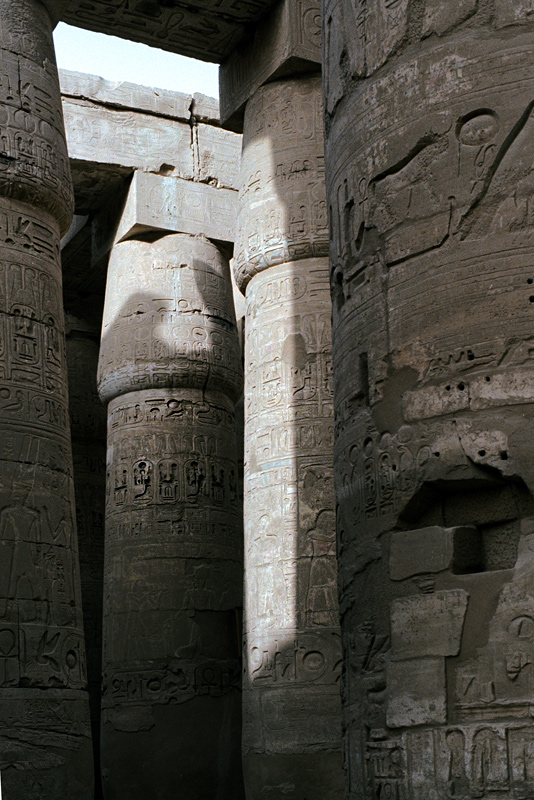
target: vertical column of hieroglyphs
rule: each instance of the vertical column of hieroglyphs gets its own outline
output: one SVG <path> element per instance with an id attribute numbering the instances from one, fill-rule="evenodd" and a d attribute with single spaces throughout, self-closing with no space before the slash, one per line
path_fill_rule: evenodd
<path id="1" fill-rule="evenodd" d="M 509 0 L 440 2 L 407 0 L 328 0 L 324 6 L 327 125 L 327 193 L 331 209 L 336 429 L 336 487 L 338 491 L 342 627 L 347 663 L 344 699 L 350 798 L 526 798 L 534 795 L 534 728 L 531 721 L 534 651 L 534 427 L 533 423 L 534 219 L 532 157 L 534 93 L 531 4 Z"/>
<path id="2" fill-rule="evenodd" d="M 245 525 L 245 656 L 243 749 L 246 786 L 248 798 L 337 798 L 342 796 L 339 676 L 341 655 L 338 616 L 333 477 L 333 404 L 331 374 L 331 310 L 326 252 L 328 244 L 323 161 L 321 76 L 275 82 L 259 89 L 248 103 L 245 114 L 240 201 L 235 261 L 238 284 L 246 292 Z"/>
<path id="3" fill-rule="evenodd" d="M 92 798 L 92 762 L 75 527 L 71 455 L 67 403 L 67 383 L 59 253 L 59 236 L 69 225 L 73 203 L 49 13 L 35 0 L 4 0 L 0 10 L 0 566 L 0 761 L 3 794 L 8 798 Z"/>
<path id="4" fill-rule="evenodd" d="M 99 369 L 99 392 L 108 405 L 108 466 L 105 561 L 102 756 L 105 794 L 109 797 L 150 799 L 178 794 L 199 800 L 216 795 L 229 800 L 241 797 L 239 737 L 240 721 L 240 676 L 237 621 L 242 592 L 242 550 L 235 445 L 234 403 L 241 391 L 242 374 L 228 262 L 206 237 L 172 233 L 152 243 L 133 240 L 116 245 L 110 259 Z"/>
<path id="5" fill-rule="evenodd" d="M 67 337 L 66 346 L 74 483 L 76 506 L 76 523 L 78 538 L 80 573 L 87 666 L 87 676 L 93 745 L 95 756 L 95 772 L 99 784 L 99 757 L 101 689 L 103 572 L 106 459 L 106 411 L 97 393 L 96 378 L 100 342 L 95 338 L 94 331 L 84 320 L 71 317 L 67 322 Z"/>

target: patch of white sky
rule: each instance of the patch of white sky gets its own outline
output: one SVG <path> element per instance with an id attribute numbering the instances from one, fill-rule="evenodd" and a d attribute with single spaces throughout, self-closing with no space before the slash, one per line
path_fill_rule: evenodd
<path id="1" fill-rule="evenodd" d="M 168 52 L 142 44 L 60 23 L 55 27 L 54 36 L 57 63 L 59 68 L 97 75 L 113 82 L 126 81 L 137 84 L 191 94 L 199 92 L 212 97 L 218 97 L 218 66 Z"/>

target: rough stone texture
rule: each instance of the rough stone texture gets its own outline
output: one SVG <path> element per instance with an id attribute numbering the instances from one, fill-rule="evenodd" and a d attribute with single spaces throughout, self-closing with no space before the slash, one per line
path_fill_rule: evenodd
<path id="1" fill-rule="evenodd" d="M 216 796 L 226 800 L 243 797 L 239 747 L 240 719 L 239 611 L 242 601 L 242 546 L 233 406 L 241 390 L 241 366 L 228 264 L 208 239 L 180 234 L 167 236 L 154 242 L 128 241 L 115 246 L 110 262 L 99 371 L 100 394 L 108 403 L 108 462 L 104 616 L 103 757 L 104 790 L 106 798 L 165 798 L 175 793 L 200 800 Z"/>
<path id="2" fill-rule="evenodd" d="M 58 82 L 53 53 L 50 18 L 42 5 L 32 0 L 9 0 L 2 5 L 0 35 L 0 491 L 0 765 L 3 795 L 7 798 L 37 798 L 89 800 L 93 793 L 92 759 L 75 519 L 67 402 L 67 380 L 59 255 L 60 232 L 68 228 L 72 214 L 72 188 L 69 175 Z"/>
<path id="3" fill-rule="evenodd" d="M 527 3 L 417 3 L 408 1 L 370 3 L 328 0 L 324 4 L 327 196 L 331 211 L 336 457 L 342 634 L 346 654 L 344 692 L 348 798 L 526 798 L 534 796 L 531 709 L 532 592 L 533 432 L 531 343 L 534 302 L 532 263 L 532 31 Z M 432 552 L 421 552 L 423 534 L 437 540 Z M 399 558 L 400 540 L 412 551 Z"/>
<path id="4" fill-rule="evenodd" d="M 332 456 L 332 410 L 330 312 L 326 258 L 307 258 L 325 247 L 325 228 L 314 229 L 312 219 L 322 220 L 324 197 L 319 79 L 273 83 L 260 89 L 246 108 L 239 223 L 234 266 L 241 286 L 246 289 L 245 492 L 245 647 L 243 748 L 247 798 L 341 798 L 342 792 L 339 680 L 341 657 L 338 625 Z"/>
<path id="5" fill-rule="evenodd" d="M 217 188 L 208 184 L 188 181 L 136 171 L 131 183 L 126 203 L 116 235 L 116 241 L 134 237 L 151 230 L 164 230 L 195 235 L 202 233 L 212 239 L 233 243 L 237 213 L 237 191 Z"/>
<path id="6" fill-rule="evenodd" d="M 219 62 L 233 50 L 246 35 L 248 26 L 258 20 L 273 4 L 274 0 L 198 0 L 194 3 L 162 0 L 146 0 L 142 2 L 118 2 L 114 0 L 46 0 L 50 3 L 64 2 L 63 21 L 76 26 L 107 33 L 112 30 L 114 35 L 202 60 Z"/>
<path id="7" fill-rule="evenodd" d="M 67 338 L 67 356 L 69 383 L 69 405 L 74 472 L 74 479 L 84 631 L 87 657 L 87 672 L 97 791 L 97 798 L 101 797 L 100 788 L 100 716 L 101 694 L 102 636 L 104 541 L 105 490 L 106 468 L 106 411 L 98 396 L 96 385 L 99 346 L 98 339 L 84 320 L 69 320 L 69 334 Z"/>
<path id="8" fill-rule="evenodd" d="M 260 86 L 284 75 L 294 77 L 300 72 L 319 71 L 321 62 L 321 16 L 319 0 L 281 0 L 245 40 L 221 65 L 219 75 L 221 118 L 224 125 L 235 130 L 242 131 L 244 107 Z"/>

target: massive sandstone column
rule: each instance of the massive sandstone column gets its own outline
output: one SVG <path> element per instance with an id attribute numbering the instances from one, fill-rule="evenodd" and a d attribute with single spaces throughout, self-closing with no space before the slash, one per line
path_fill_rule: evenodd
<path id="1" fill-rule="evenodd" d="M 436 2 L 327 0 L 324 16 L 327 122 L 326 164 L 332 227 L 332 284 L 334 300 L 334 366 L 336 409 L 336 485 L 338 489 L 342 628 L 347 661 L 344 699 L 349 797 L 418 799 L 527 798 L 534 796 L 534 728 L 532 721 L 534 642 L 534 376 L 532 354 L 534 295 L 533 145 L 534 61 L 530 5 L 509 0 Z"/>
<path id="2" fill-rule="evenodd" d="M 59 249 L 60 234 L 69 226 L 73 203 L 49 13 L 37 0 L 4 0 L 0 12 L 0 532 L 0 762 L 3 795 L 7 798 L 61 800 L 65 798 L 92 799 L 92 761 L 74 509 Z"/>
<path id="3" fill-rule="evenodd" d="M 339 682 L 341 653 L 338 619 L 333 470 L 333 404 L 331 374 L 330 302 L 326 253 L 328 245 L 323 163 L 321 78 L 315 76 L 297 80 L 278 81 L 259 89 L 247 105 L 245 115 L 240 202 L 235 261 L 238 284 L 246 292 L 245 489 L 245 645 L 243 750 L 248 800 L 282 797 L 333 800 L 342 796 L 341 733 Z"/>
<path id="4" fill-rule="evenodd" d="M 239 615 L 242 593 L 242 549 L 235 446 L 234 403 L 241 393 L 242 375 L 228 262 L 206 237 L 172 233 L 153 242 L 131 240 L 116 244 L 110 259 L 99 370 L 99 392 L 108 405 L 108 473 L 105 559 L 102 758 L 105 798 L 217 798 L 227 800 L 242 797 L 239 743 L 240 719 Z"/>

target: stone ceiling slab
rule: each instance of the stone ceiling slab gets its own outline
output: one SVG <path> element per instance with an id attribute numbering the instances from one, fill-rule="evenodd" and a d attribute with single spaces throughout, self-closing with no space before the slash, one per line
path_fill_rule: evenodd
<path id="1" fill-rule="evenodd" d="M 187 56 L 218 63 L 230 53 L 238 42 L 245 37 L 248 25 L 256 23 L 273 4 L 273 0 L 197 0 L 193 3 L 179 0 L 70 0 L 63 8 L 62 20 L 71 25 L 128 39 Z"/>

